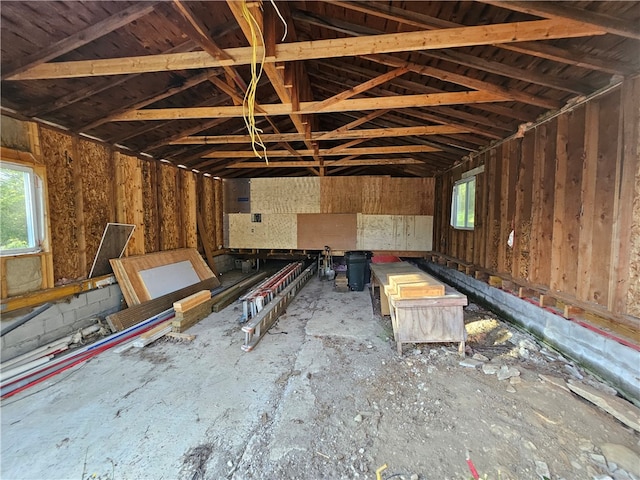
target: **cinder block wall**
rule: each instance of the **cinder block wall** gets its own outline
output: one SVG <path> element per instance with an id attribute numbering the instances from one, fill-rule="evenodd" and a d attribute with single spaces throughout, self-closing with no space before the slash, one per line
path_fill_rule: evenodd
<path id="1" fill-rule="evenodd" d="M 217 272 L 224 273 L 234 269 L 235 267 L 235 258 L 230 255 L 220 255 L 215 257 L 214 256 L 214 261 Z"/>
<path id="2" fill-rule="evenodd" d="M 2 337 L 0 358 L 3 362 L 10 359 L 73 333 L 95 322 L 95 317 L 103 318 L 107 315 L 121 309 L 123 298 L 119 285 L 113 284 L 72 297 L 71 300 L 58 302 L 37 316 Z"/>

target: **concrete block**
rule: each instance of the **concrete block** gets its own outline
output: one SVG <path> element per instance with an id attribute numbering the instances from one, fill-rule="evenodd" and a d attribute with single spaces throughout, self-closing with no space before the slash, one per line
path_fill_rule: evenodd
<path id="1" fill-rule="evenodd" d="M 73 310 L 72 311 L 64 312 L 63 315 L 63 323 L 66 325 L 70 325 L 74 324 L 77 318 L 76 317 L 76 312 L 77 311 Z"/>
<path id="2" fill-rule="evenodd" d="M 62 313 L 58 315 L 53 315 L 48 317 L 44 322 L 44 334 L 60 330 L 61 328 L 65 328 L 64 317 Z"/>
<path id="3" fill-rule="evenodd" d="M 41 345 L 37 336 L 17 344 L 14 344 L 2 349 L 0 356 L 0 360 L 3 362 L 11 359 L 28 352 L 37 348 Z"/>
<path id="4" fill-rule="evenodd" d="M 89 291 L 85 293 L 87 303 L 89 305 L 97 303 L 110 298 L 111 294 L 111 290 L 107 287 L 105 288 L 101 288 Z"/>

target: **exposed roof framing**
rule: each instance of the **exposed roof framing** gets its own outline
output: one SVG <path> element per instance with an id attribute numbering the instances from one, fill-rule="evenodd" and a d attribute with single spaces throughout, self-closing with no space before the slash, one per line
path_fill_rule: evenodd
<path id="1" fill-rule="evenodd" d="M 520 124 L 532 122 L 578 97 L 588 95 L 626 75 L 640 72 L 640 2 L 478 1 L 474 2 L 368 1 L 277 1 L 278 13 L 270 2 L 251 1 L 245 4 L 264 36 L 254 41 L 258 58 L 265 54 L 264 74 L 256 90 L 256 122 L 268 152 L 268 163 L 254 156 L 242 116 L 247 86 L 251 83 L 252 35 L 241 1 L 220 2 L 177 0 L 171 2 L 129 1 L 75 2 L 55 1 L 31 2 L 3 0 L 1 16 L 2 74 L 2 108 L 21 117 L 42 120 L 209 174 L 225 177 L 282 175 L 432 175 L 449 167 L 461 157 L 516 132 Z"/>

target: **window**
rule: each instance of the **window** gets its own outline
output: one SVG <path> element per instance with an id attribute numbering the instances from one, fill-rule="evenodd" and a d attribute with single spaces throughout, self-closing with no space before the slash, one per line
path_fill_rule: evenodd
<path id="1" fill-rule="evenodd" d="M 32 253 L 40 251 L 40 246 L 43 239 L 44 224 L 43 213 L 43 196 L 42 181 L 30 167 L 12 163 L 2 162 L 0 166 L 0 254 Z"/>
<path id="2" fill-rule="evenodd" d="M 451 225 L 457 229 L 462 229 L 473 230 L 474 226 L 475 200 L 475 175 L 455 182 L 453 190 L 451 216 Z"/>

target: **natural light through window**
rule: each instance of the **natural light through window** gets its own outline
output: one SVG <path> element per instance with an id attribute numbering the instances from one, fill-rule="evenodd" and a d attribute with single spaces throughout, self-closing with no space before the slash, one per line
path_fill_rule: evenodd
<path id="1" fill-rule="evenodd" d="M 459 181 L 454 185 L 452 197 L 451 224 L 454 228 L 472 230 L 474 226 L 475 200 L 475 175 Z"/>
<path id="2" fill-rule="evenodd" d="M 43 213 L 42 183 L 31 167 L 3 162 L 0 165 L 0 254 L 30 253 L 39 251 L 42 239 L 43 223 Z"/>

